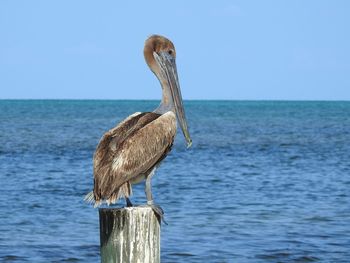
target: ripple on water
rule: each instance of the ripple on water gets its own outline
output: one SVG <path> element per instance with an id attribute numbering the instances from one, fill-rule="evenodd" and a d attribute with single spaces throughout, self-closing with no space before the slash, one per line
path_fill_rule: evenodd
<path id="1" fill-rule="evenodd" d="M 5 255 L 0 257 L 2 263 L 3 262 L 30 262 L 30 260 L 28 258 L 14 255 Z"/>

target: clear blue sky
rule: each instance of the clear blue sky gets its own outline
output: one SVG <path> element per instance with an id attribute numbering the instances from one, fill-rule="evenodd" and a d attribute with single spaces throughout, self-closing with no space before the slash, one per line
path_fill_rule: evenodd
<path id="1" fill-rule="evenodd" d="M 350 1 L 333 0 L 247 1 L 102 1 L 73 0 L 45 1 L 28 1 L 0 0 L 0 98 L 140 99 L 159 99 L 161 90 L 157 81 L 145 64 L 142 51 L 144 40 L 153 33 L 162 34 L 174 41 L 177 51 L 177 64 L 183 97 L 187 99 L 229 99 L 350 100 Z"/>

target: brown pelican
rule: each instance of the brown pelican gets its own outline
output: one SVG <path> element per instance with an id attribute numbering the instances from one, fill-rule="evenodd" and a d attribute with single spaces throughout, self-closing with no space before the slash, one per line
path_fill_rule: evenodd
<path id="1" fill-rule="evenodd" d="M 105 133 L 98 144 L 94 157 L 94 190 L 86 196 L 86 200 L 95 203 L 95 207 L 100 205 L 104 200 L 108 205 L 115 203 L 119 198 L 124 197 L 128 206 L 132 205 L 129 198 L 132 193 L 131 185 L 145 180 L 145 191 L 148 205 L 152 206 L 155 212 L 162 216 L 163 212 L 160 207 L 154 204 L 151 191 L 151 179 L 160 162 L 164 159 L 171 149 L 173 144 L 178 122 L 189 147 L 192 143 L 187 125 L 179 84 L 175 60 L 176 56 L 175 48 L 172 42 L 163 36 L 153 35 L 146 40 L 144 48 L 144 57 L 149 67 L 159 80 L 162 88 L 162 99 L 160 105 L 152 112 L 137 112 L 129 116 L 115 127 Z"/>

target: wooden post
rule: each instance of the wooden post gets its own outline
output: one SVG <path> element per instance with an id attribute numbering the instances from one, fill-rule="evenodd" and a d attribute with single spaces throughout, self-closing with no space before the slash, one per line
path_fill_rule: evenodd
<path id="1" fill-rule="evenodd" d="M 100 228 L 100 238 L 101 260 L 102 263 L 122 263 L 126 262 L 155 263 L 160 263 L 160 223 L 157 217 L 151 207 L 129 207 L 125 208 L 117 208 L 119 209 L 103 208 L 99 208 Z"/>

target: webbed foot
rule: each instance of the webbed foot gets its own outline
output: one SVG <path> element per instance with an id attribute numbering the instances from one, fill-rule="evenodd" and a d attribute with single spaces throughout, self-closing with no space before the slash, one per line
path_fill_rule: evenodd
<path id="1" fill-rule="evenodd" d="M 147 205 L 150 206 L 156 215 L 159 221 L 162 222 L 162 221 L 167 225 L 168 225 L 164 218 L 164 211 L 161 207 L 160 205 L 156 204 L 153 203 L 153 201 L 149 202 L 148 200 Z"/>
<path id="2" fill-rule="evenodd" d="M 130 200 L 129 198 L 125 198 L 126 202 L 126 207 L 133 207 L 133 205 Z"/>

